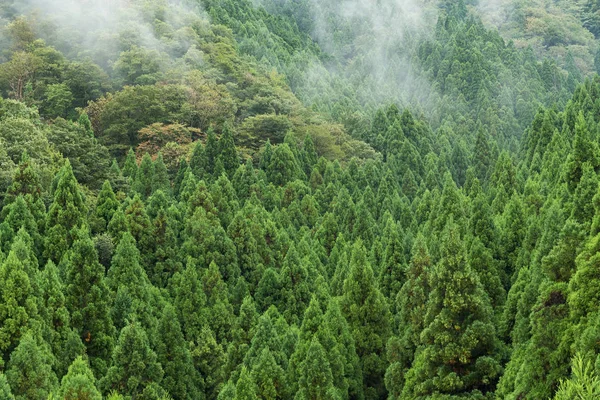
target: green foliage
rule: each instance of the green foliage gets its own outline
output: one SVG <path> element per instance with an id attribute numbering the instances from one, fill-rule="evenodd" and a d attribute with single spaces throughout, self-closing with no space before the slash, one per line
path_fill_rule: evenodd
<path id="1" fill-rule="evenodd" d="M 597 2 L 503 1 L 379 2 L 287 0 L 207 0 L 202 2 L 168 1 L 126 1 L 115 8 L 86 3 L 86 13 L 43 6 L 40 13 L 14 0 L 0 6 L 0 398 L 177 399 L 379 399 L 460 398 L 489 399 L 594 398 L 600 359 L 598 246 L 600 230 L 598 127 L 600 123 L 600 78 L 591 76 L 599 23 Z"/>
<path id="2" fill-rule="evenodd" d="M 96 378 L 95 380 L 93 373 L 86 362 L 82 357 L 78 357 L 69 367 L 68 372 L 62 379 L 59 391 L 59 396 L 64 399 L 69 400 L 81 399 L 96 400 L 100 400 L 103 398 L 95 385 Z"/>

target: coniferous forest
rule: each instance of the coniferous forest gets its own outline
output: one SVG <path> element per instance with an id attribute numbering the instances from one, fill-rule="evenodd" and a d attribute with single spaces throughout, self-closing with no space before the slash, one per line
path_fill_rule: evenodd
<path id="1" fill-rule="evenodd" d="M 600 399 L 600 78 L 600 2 L 593 0 L 0 0 L 0 400 L 225 400 Z"/>

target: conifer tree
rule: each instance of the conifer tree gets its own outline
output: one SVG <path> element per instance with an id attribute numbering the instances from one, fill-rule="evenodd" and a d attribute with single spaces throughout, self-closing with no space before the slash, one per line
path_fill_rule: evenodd
<path id="1" fill-rule="evenodd" d="M 294 398 L 307 400 L 312 399 L 340 399 L 342 398 L 338 391 L 333 385 L 333 379 L 330 366 L 323 348 L 317 339 L 314 337 L 307 352 L 306 357 L 301 366 L 299 384 L 299 391 Z"/>
<path id="2" fill-rule="evenodd" d="M 190 158 L 189 165 L 190 170 L 194 174 L 197 179 L 204 179 L 207 177 L 205 175 L 208 171 L 208 161 L 206 155 L 205 148 L 201 141 L 197 141 L 194 146 L 192 154 Z"/>
<path id="3" fill-rule="evenodd" d="M 164 375 L 161 386 L 172 396 L 179 399 L 199 399 L 203 398 L 203 383 L 202 378 L 194 368 L 190 352 L 182 332 L 174 307 L 168 303 L 164 308 L 162 316 L 159 322 L 157 331 L 158 343 L 156 348 L 157 358 L 164 371 Z"/>
<path id="4" fill-rule="evenodd" d="M 232 129 L 230 125 L 227 122 L 223 127 L 221 137 L 218 143 L 219 149 L 220 157 L 223 163 L 224 170 L 229 177 L 233 177 L 233 175 L 239 166 L 240 164 L 239 158 L 237 152 L 234 141 Z M 214 178 L 218 178 L 218 176 Z"/>
<path id="5" fill-rule="evenodd" d="M 153 164 L 154 166 L 154 173 L 152 177 L 152 193 L 156 192 L 157 190 L 161 190 L 165 193 L 170 194 L 171 192 L 171 185 L 167 168 L 164 162 L 162 153 L 159 152 L 156 159 Z"/>
<path id="6" fill-rule="evenodd" d="M 133 188 L 143 199 L 146 199 L 152 194 L 155 170 L 155 166 L 149 154 L 145 153 L 136 172 Z"/>
<path id="7" fill-rule="evenodd" d="M 283 186 L 287 183 L 301 177 L 302 173 L 299 166 L 296 158 L 290 147 L 287 143 L 284 143 L 275 147 L 266 170 L 267 175 L 270 182 L 277 186 Z"/>
<path id="8" fill-rule="evenodd" d="M 53 361 L 52 355 L 46 343 L 38 336 L 29 331 L 21 339 L 18 345 L 11 355 L 10 360 L 6 366 L 6 378 L 11 388 L 16 400 L 39 399 L 45 399 L 55 388 L 58 382 L 56 376 L 52 370 L 51 366 Z"/>
<path id="9" fill-rule="evenodd" d="M 8 400 L 14 400 L 15 398 L 13 395 L 9 384 L 4 373 L 0 373 L 0 398 L 2 398 Z"/>
<path id="10" fill-rule="evenodd" d="M 445 228 L 442 243 L 441 259 L 431 275 L 431 287 L 423 329 L 411 369 L 406 373 L 406 379 L 401 398 L 411 399 L 424 398 L 435 394 L 448 395 L 471 395 L 484 394 L 493 390 L 501 369 L 498 359 L 499 344 L 492 321 L 492 310 L 487 296 L 483 289 L 476 273 L 468 266 L 464 245 L 460 239 L 458 226 L 451 220 Z"/>
<path id="11" fill-rule="evenodd" d="M 219 144 L 217 139 L 213 128 L 211 127 L 208 131 L 204 150 L 205 150 L 206 163 L 205 166 L 206 170 L 205 171 L 209 176 L 206 177 L 209 178 L 214 174 L 214 168 L 219 157 Z M 194 168 L 191 169 L 194 171 Z"/>
<path id="12" fill-rule="evenodd" d="M 47 343 L 49 344 L 57 362 L 54 368 L 58 376 L 64 376 L 67 372 L 67 368 L 74 359 L 83 352 L 84 346 L 78 334 L 71 326 L 71 318 L 66 306 L 66 300 L 64 292 L 64 285 L 59 275 L 59 270 L 53 262 L 49 261 L 43 270 L 40 274 L 40 298 L 41 302 L 39 310 L 40 317 L 44 323 L 42 334 Z"/>
<path id="13" fill-rule="evenodd" d="M 132 398 L 145 397 L 153 389 L 153 385 L 159 384 L 163 376 L 163 371 L 155 353 L 150 347 L 146 332 L 139 324 L 133 322 L 122 329 L 117 343 L 112 354 L 112 361 L 111 366 L 101 380 L 100 385 L 106 393 L 114 390 Z"/>
<path id="14" fill-rule="evenodd" d="M 140 253 L 136 247 L 134 237 L 128 232 L 126 232 L 117 246 L 116 251 L 112 259 L 111 265 L 106 278 L 106 283 L 114 297 L 119 289 L 122 294 L 126 294 L 131 300 L 131 310 L 145 328 L 149 328 L 153 323 L 153 318 L 148 306 L 152 304 L 149 286 L 151 285 L 146 273 L 140 264 Z"/>
<path id="15" fill-rule="evenodd" d="M 418 234 L 413 246 L 411 259 L 406 274 L 407 279 L 397 296 L 398 320 L 398 336 L 392 337 L 387 344 L 388 357 L 390 364 L 386 372 L 385 378 L 386 386 L 391 397 L 395 399 L 400 397 L 404 384 L 404 375 L 410 367 L 416 350 L 420 343 L 420 335 L 424 327 L 426 305 L 430 290 L 430 277 L 432 266 L 432 261 L 427 248 L 426 241 L 422 234 Z"/>
<path id="16" fill-rule="evenodd" d="M 96 380 L 86 361 L 81 357 L 77 357 L 69 367 L 68 372 L 62 379 L 58 393 L 61 398 L 67 400 L 78 400 L 82 399 L 91 400 L 102 400 L 102 396 L 96 387 Z"/>
<path id="17" fill-rule="evenodd" d="M 55 262 L 59 262 L 61 258 L 74 241 L 72 230 L 81 226 L 85 223 L 87 212 L 87 208 L 84 201 L 77 182 L 74 175 L 68 158 L 61 170 L 56 188 L 54 192 L 54 199 L 48 211 L 46 222 L 46 227 L 45 256 Z"/>
<path id="18" fill-rule="evenodd" d="M 289 397 L 287 383 L 283 369 L 276 362 L 273 356 L 267 348 L 264 348 L 259 357 L 254 364 L 251 371 L 252 379 L 256 384 L 257 392 L 257 397 L 261 399 L 275 399 Z"/>
<path id="19" fill-rule="evenodd" d="M 21 158 L 18 167 L 13 176 L 12 183 L 7 189 L 6 196 L 3 203 L 5 206 L 12 203 L 19 195 L 24 196 L 27 200 L 30 206 L 36 203 L 42 193 L 42 189 L 39 175 L 33 167 L 30 156 L 25 150 L 21 156 Z"/>
<path id="20" fill-rule="evenodd" d="M 122 173 L 125 178 L 130 178 L 133 182 L 137 175 L 138 167 L 136 157 L 134 151 L 130 148 L 127 154 L 125 162 L 122 169 Z"/>
<path id="21" fill-rule="evenodd" d="M 0 347 L 4 360 L 8 360 L 10 354 L 18 344 L 23 334 L 36 325 L 34 322 L 38 314 L 38 300 L 35 288 L 37 283 L 31 281 L 27 266 L 27 261 L 20 259 L 18 253 L 19 247 L 27 246 L 22 240 L 17 239 L 6 259 L 0 266 L 0 306 Z"/>
<path id="22" fill-rule="evenodd" d="M 253 379 L 251 374 L 244 365 L 241 372 L 240 377 L 236 385 L 236 391 L 235 400 L 253 400 L 257 399 L 257 389 L 256 384 Z"/>
<path id="23" fill-rule="evenodd" d="M 103 374 L 107 367 L 105 363 L 109 358 L 113 348 L 113 339 L 115 331 L 110 315 L 111 295 L 105 279 L 105 269 L 98 261 L 98 257 L 93 243 L 85 230 L 79 230 L 79 237 L 73 244 L 72 248 L 65 257 L 64 273 L 65 277 L 65 295 L 66 305 L 71 317 L 72 325 L 84 342 L 86 349 L 86 353 L 90 358 L 90 363 L 96 374 Z"/>
<path id="24" fill-rule="evenodd" d="M 105 181 L 102 188 L 98 194 L 98 198 L 96 204 L 95 215 L 99 221 L 98 232 L 104 232 L 106 229 L 114 214 L 119 207 L 119 203 L 109 181 Z"/>
<path id="25" fill-rule="evenodd" d="M 383 384 L 383 377 L 386 366 L 385 344 L 390 336 L 390 314 L 388 305 L 385 298 L 377 288 L 373 271 L 367 259 L 364 247 L 359 240 L 353 247 L 349 273 L 344 283 L 344 294 L 342 298 L 342 311 L 347 320 L 356 343 L 356 351 L 361 361 L 363 376 L 363 385 L 366 399 L 376 398 L 385 394 L 385 388 Z"/>

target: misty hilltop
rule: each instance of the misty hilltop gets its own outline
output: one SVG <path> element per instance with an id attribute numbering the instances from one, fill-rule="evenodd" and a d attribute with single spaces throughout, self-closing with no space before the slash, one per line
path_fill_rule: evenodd
<path id="1" fill-rule="evenodd" d="M 600 399 L 600 176 L 600 3 L 590 0 L 7 0 L 0 2 L 0 399 L 227 400 Z"/>

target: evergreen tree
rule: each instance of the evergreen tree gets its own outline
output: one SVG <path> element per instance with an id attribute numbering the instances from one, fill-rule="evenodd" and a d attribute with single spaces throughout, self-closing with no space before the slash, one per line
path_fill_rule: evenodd
<path id="1" fill-rule="evenodd" d="M 95 215 L 99 221 L 98 232 L 104 232 L 106 229 L 113 216 L 119 207 L 119 203 L 109 181 L 105 181 L 98 195 L 98 198 L 96 204 Z"/>
<path id="2" fill-rule="evenodd" d="M 93 243 L 85 230 L 79 230 L 79 237 L 73 244 L 72 248 L 65 257 L 64 267 L 65 283 L 65 297 L 67 309 L 71 316 L 71 324 L 85 344 L 87 354 L 90 358 L 90 363 L 96 374 L 103 374 L 107 367 L 106 363 L 113 349 L 113 339 L 115 331 L 110 315 L 111 296 L 105 278 L 105 269 L 98 261 L 98 257 Z"/>
<path id="3" fill-rule="evenodd" d="M 81 357 L 77 357 L 69 367 L 68 372 L 62 379 L 58 393 L 61 398 L 67 400 L 78 400 L 82 399 L 93 400 L 102 400 L 102 396 L 96 387 L 96 380 L 86 361 Z"/>
<path id="4" fill-rule="evenodd" d="M 32 282 L 27 270 L 26 262 L 18 257 L 18 248 L 27 245 L 18 239 L 13 245 L 11 251 L 6 259 L 0 266 L 0 297 L 2 301 L 0 305 L 0 346 L 5 362 L 20 341 L 23 334 L 36 325 L 35 320 L 38 314 L 38 301 L 36 297 L 39 294 L 35 292 L 36 281 Z M 19 394 L 15 390 L 15 395 Z"/>
<path id="5" fill-rule="evenodd" d="M 13 395 L 9 384 L 4 373 L 0 373 L 0 397 L 7 400 L 14 400 L 15 398 Z"/>
<path id="6" fill-rule="evenodd" d="M 59 270 L 53 262 L 49 261 L 40 275 L 40 296 L 41 304 L 39 308 L 39 313 L 44 324 L 42 332 L 43 337 L 50 346 L 53 353 L 57 361 L 54 368 L 58 376 L 64 376 L 67 372 L 67 368 L 75 358 L 83 352 L 84 346 L 77 332 L 71 326 L 71 318 L 66 306 L 65 290 L 64 285 L 59 275 Z"/>
<path id="7" fill-rule="evenodd" d="M 236 391 L 235 400 L 255 400 L 257 397 L 257 389 L 256 384 L 253 379 L 251 374 L 244 365 L 241 372 L 240 377 L 236 385 Z"/>
<path id="8" fill-rule="evenodd" d="M 164 371 L 164 375 L 161 386 L 172 396 L 179 399 L 199 399 L 203 398 L 203 383 L 202 378 L 194 368 L 189 350 L 180 327 L 174 307 L 167 303 L 164 309 L 157 330 L 158 342 L 156 350 L 158 363 L 160 363 Z"/>
<path id="9" fill-rule="evenodd" d="M 9 361 L 6 366 L 6 378 L 11 388 L 16 400 L 39 399 L 45 399 L 55 388 L 57 384 L 57 378 L 51 367 L 53 361 L 51 352 L 46 343 L 39 337 L 31 333 L 27 333 L 21 339 L 18 345 L 12 353 Z"/>
<path id="10" fill-rule="evenodd" d="M 236 171 L 240 164 L 239 158 L 237 152 L 235 145 L 231 126 L 227 122 L 223 127 L 221 137 L 218 143 L 220 158 L 222 160 L 224 169 L 226 173 L 229 177 L 233 177 L 233 175 Z M 218 175 L 214 178 L 218 179 Z"/>
<path id="11" fill-rule="evenodd" d="M 153 189 L 153 184 L 155 181 L 155 166 L 149 154 L 145 153 L 136 172 L 135 179 L 133 184 L 133 188 L 143 199 L 147 199 L 152 193 Z M 164 177 L 158 177 L 159 180 Z"/>
<path id="12" fill-rule="evenodd" d="M 87 208 L 74 175 L 68 158 L 59 174 L 59 178 L 54 193 L 54 199 L 48 211 L 46 222 L 46 230 L 45 250 L 44 255 L 55 262 L 59 262 L 63 255 L 74 241 L 73 229 L 78 228 L 85 223 L 87 212 Z"/>
<path id="13" fill-rule="evenodd" d="M 362 244 L 359 240 L 353 247 L 349 274 L 344 283 L 344 294 L 342 298 L 342 311 L 347 320 L 356 343 L 356 351 L 361 361 L 363 376 L 363 385 L 366 399 L 378 398 L 386 392 L 383 383 L 383 376 L 386 366 L 385 344 L 390 336 L 390 312 L 385 298 L 377 288 L 372 268 L 367 260 L 366 253 Z"/>
<path id="14" fill-rule="evenodd" d="M 122 173 L 125 178 L 129 178 L 133 181 L 137 177 L 138 166 L 136 158 L 134 151 L 130 148 L 127 154 L 125 162 L 122 169 Z"/>
<path id="15" fill-rule="evenodd" d="M 165 193 L 170 194 L 171 192 L 171 184 L 169 178 L 169 174 L 166 166 L 164 162 L 162 153 L 159 152 L 156 159 L 153 164 L 154 166 L 154 173 L 152 177 L 152 193 L 156 192 L 157 190 L 161 190 Z"/>
<path id="16" fill-rule="evenodd" d="M 430 277 L 432 266 L 432 261 L 428 251 L 425 239 L 422 235 L 418 235 L 413 246 L 411 259 L 406 273 L 407 279 L 397 296 L 398 320 L 398 336 L 392 337 L 387 345 L 388 358 L 390 363 L 385 376 L 386 386 L 391 397 L 395 399 L 400 397 L 404 384 L 404 377 L 412 363 L 415 352 L 420 343 L 420 336 L 424 326 L 427 300 L 430 292 Z"/>
<path id="17" fill-rule="evenodd" d="M 501 369 L 498 359 L 499 344 L 492 321 L 492 310 L 487 296 L 483 289 L 476 273 L 468 266 L 464 245 L 460 238 L 458 226 L 452 221 L 446 226 L 442 240 L 442 250 L 441 259 L 431 275 L 431 287 L 423 329 L 411 369 L 406 373 L 406 382 L 400 398 L 422 399 L 435 394 L 456 395 L 469 395 L 484 394 L 493 390 Z"/>
<path id="18" fill-rule="evenodd" d="M 115 390 L 132 398 L 146 398 L 153 388 L 153 384 L 159 384 L 163 376 L 163 371 L 155 353 L 150 347 L 146 332 L 139 324 L 133 322 L 122 329 L 117 343 L 112 354 L 112 361 L 111 366 L 101 380 L 100 385 L 106 393 Z"/>
<path id="19" fill-rule="evenodd" d="M 204 179 L 206 178 L 205 174 L 208 173 L 208 162 L 204 146 L 201 141 L 197 141 L 194 146 L 192 154 L 190 158 L 189 165 L 190 170 L 194 174 L 197 179 Z M 182 171 L 181 167 L 179 171 Z"/>

